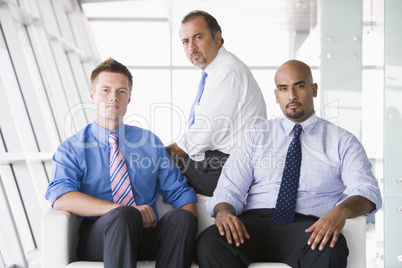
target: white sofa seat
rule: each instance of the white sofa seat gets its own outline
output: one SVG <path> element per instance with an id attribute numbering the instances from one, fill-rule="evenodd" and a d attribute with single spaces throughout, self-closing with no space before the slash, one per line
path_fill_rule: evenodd
<path id="1" fill-rule="evenodd" d="M 103 262 L 91 262 L 77 261 L 76 254 L 76 248 L 78 240 L 78 230 L 79 224 L 77 216 L 65 211 L 55 210 L 49 207 L 45 212 L 42 218 L 42 268 L 103 268 Z M 366 234 L 365 227 L 366 221 L 364 215 L 353 219 L 348 219 L 342 232 L 346 238 L 349 250 L 348 267 L 353 268 L 366 268 Z M 199 233 L 209 226 L 214 224 L 214 219 L 207 214 L 205 204 L 209 197 L 198 195 L 198 205 L 199 223 Z M 253 268 L 272 268 L 289 267 L 288 265 L 281 263 L 253 263 L 248 267 Z M 160 196 L 157 201 L 157 207 L 160 218 L 173 207 L 164 203 Z M 155 267 L 155 261 L 140 261 L 136 266 L 140 268 L 151 268 Z M 195 263 L 192 268 L 198 267 Z"/>

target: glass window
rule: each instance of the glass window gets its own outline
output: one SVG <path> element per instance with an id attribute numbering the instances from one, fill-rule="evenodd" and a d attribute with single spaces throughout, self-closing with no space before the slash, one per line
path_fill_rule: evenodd
<path id="1" fill-rule="evenodd" d="M 137 22 L 136 21 L 89 21 L 94 34 L 97 46 L 99 49 L 102 60 L 111 57 L 128 66 L 166 66 L 170 65 L 170 43 L 169 24 L 166 22 Z"/>
<path id="2" fill-rule="evenodd" d="M 131 102 L 128 108 L 125 119 L 125 124 L 135 125 L 153 131 L 164 142 L 168 142 L 171 138 L 171 118 L 170 109 L 165 107 L 171 102 L 171 95 L 170 86 L 171 82 L 170 71 L 166 70 L 161 70 L 155 69 L 151 70 L 131 69 L 133 77 L 133 88 L 131 96 Z"/>

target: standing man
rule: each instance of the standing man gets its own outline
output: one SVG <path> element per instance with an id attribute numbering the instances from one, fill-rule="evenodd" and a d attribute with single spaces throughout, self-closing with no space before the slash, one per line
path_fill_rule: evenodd
<path id="1" fill-rule="evenodd" d="M 202 11 L 192 11 L 183 18 L 180 31 L 180 36 L 186 55 L 191 63 L 202 70 L 201 80 L 198 91 L 191 110 L 188 125 L 184 135 L 179 142 L 169 145 L 167 149 L 178 165 L 183 173 L 187 177 L 189 185 L 194 188 L 196 192 L 204 195 L 211 196 L 214 190 L 223 166 L 232 148 L 241 140 L 245 129 L 257 123 L 265 120 L 267 116 L 265 101 L 257 82 L 248 67 L 235 56 L 224 48 L 221 28 L 215 18 L 206 12 Z"/>
<path id="2" fill-rule="evenodd" d="M 197 244 L 197 257 L 200 267 L 246 267 L 252 262 L 283 262 L 293 267 L 346 267 L 348 252 L 346 241 L 341 232 L 347 219 L 366 214 L 373 214 L 381 208 L 382 201 L 378 184 L 371 170 L 371 165 L 361 144 L 351 133 L 315 115 L 313 98 L 317 96 L 317 85 L 313 80 L 310 68 L 301 61 L 292 60 L 283 64 L 277 71 L 275 77 L 275 90 L 276 100 L 285 116 L 264 122 L 251 128 L 240 147 L 233 150 L 227 164 L 224 168 L 213 196 L 207 203 L 207 210 L 210 215 L 215 217 L 215 224 L 200 234 Z M 345 189 L 349 198 L 337 205 Z"/>
<path id="3" fill-rule="evenodd" d="M 60 145 L 53 157 L 53 177 L 45 195 L 55 209 L 64 210 L 80 216 L 79 242 L 77 250 L 78 260 L 103 261 L 105 268 L 135 268 L 138 260 L 156 260 L 157 267 L 191 267 L 197 224 L 195 203 L 197 199 L 194 190 L 188 187 L 186 179 L 168 155 L 161 141 L 151 131 L 123 124 L 123 117 L 131 100 L 132 76 L 128 68 L 110 57 L 94 69 L 91 75 L 91 84 L 90 97 L 97 106 L 94 121 Z M 159 221 L 155 203 L 159 192 L 163 196 L 165 202 L 173 205 L 174 209 L 165 214 Z"/>

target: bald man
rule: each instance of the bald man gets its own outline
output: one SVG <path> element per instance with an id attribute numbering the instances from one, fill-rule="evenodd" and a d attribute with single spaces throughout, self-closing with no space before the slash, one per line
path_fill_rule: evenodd
<path id="1" fill-rule="evenodd" d="M 316 116 L 313 99 L 317 96 L 318 86 L 314 83 L 310 67 L 301 61 L 291 60 L 280 66 L 275 75 L 275 96 L 284 116 L 258 124 L 249 130 L 241 145 L 232 152 L 224 168 L 212 197 L 207 203 L 208 213 L 215 218 L 215 224 L 200 234 L 197 243 L 197 257 L 200 267 L 246 267 L 253 262 L 282 262 L 294 267 L 346 267 L 348 252 L 347 243 L 341 232 L 347 219 L 367 214 L 372 215 L 381 208 L 382 201 L 377 181 L 371 172 L 371 165 L 361 144 L 351 133 L 331 123 Z M 349 197 L 337 206 L 345 189 Z"/>

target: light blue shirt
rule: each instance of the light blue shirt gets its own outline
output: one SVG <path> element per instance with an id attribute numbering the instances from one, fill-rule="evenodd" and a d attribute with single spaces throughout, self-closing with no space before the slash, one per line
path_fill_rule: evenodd
<path id="1" fill-rule="evenodd" d="M 302 150 L 302 159 L 296 208 L 296 212 L 307 215 L 322 216 L 332 209 L 340 199 L 345 190 L 349 196 L 363 196 L 375 204 L 376 208 L 370 215 L 382 207 L 382 200 L 377 181 L 371 172 L 371 165 L 363 147 L 356 137 L 347 131 L 325 120 L 318 118 L 315 114 L 301 124 L 303 129 L 300 138 Z M 288 147 L 293 137 L 293 128 L 296 124 L 284 117 L 281 117 L 258 124 L 248 131 L 240 146 L 232 151 L 220 177 L 212 198 L 207 203 L 207 212 L 214 217 L 213 209 L 217 203 L 226 202 L 234 206 L 238 215 L 247 210 L 262 208 L 275 208 L 283 173 Z"/>
<path id="2" fill-rule="evenodd" d="M 164 145 L 156 135 L 149 131 L 133 126 L 122 124 L 114 131 L 119 137 L 119 148 L 125 158 L 136 204 L 141 205 L 147 204 L 151 206 L 158 217 L 155 203 L 159 192 L 163 197 L 164 202 L 173 205 L 173 207 L 178 208 L 190 202 L 197 201 L 196 191 L 187 186 L 187 180 L 180 171 L 167 152 Z M 52 205 L 59 196 L 71 191 L 78 191 L 97 198 L 113 202 L 110 180 L 109 159 L 111 149 L 108 142 L 108 138 L 110 131 L 92 123 L 68 139 L 59 146 L 53 157 L 53 170 L 52 178 L 45 195 Z"/>

